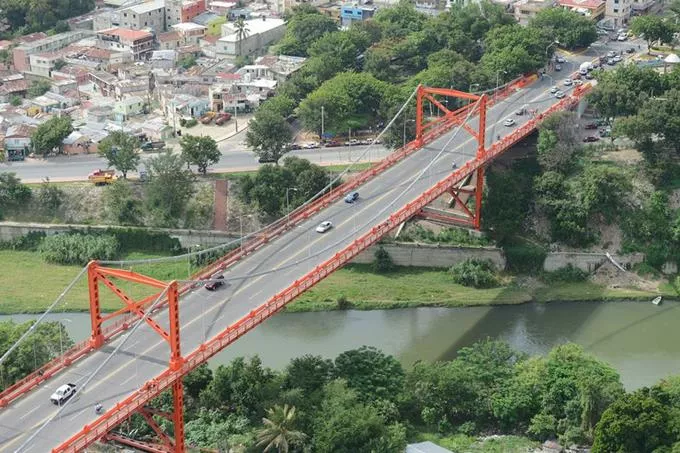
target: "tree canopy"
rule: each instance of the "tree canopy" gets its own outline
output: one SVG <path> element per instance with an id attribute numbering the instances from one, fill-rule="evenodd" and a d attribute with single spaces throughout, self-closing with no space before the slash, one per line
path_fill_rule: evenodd
<path id="1" fill-rule="evenodd" d="M 0 16 L 7 21 L 10 26 L 12 31 L 18 35 L 38 31 L 44 31 L 56 25 L 59 21 L 83 14 L 94 9 L 95 4 L 94 0 L 68 0 L 64 1 L 50 0 L 41 1 L 35 0 L 28 1 L 10 0 L 2 0 L 0 3 Z"/>
<path id="2" fill-rule="evenodd" d="M 638 36 L 643 35 L 649 47 L 656 41 L 667 44 L 672 43 L 675 27 L 664 18 L 660 16 L 652 14 L 634 17 L 631 22 L 631 31 Z"/>
<path id="3" fill-rule="evenodd" d="M 173 227 L 177 225 L 185 210 L 188 202 L 194 191 L 194 176 L 185 167 L 185 161 L 178 155 L 168 151 L 148 160 L 147 167 L 149 181 L 147 185 L 146 198 L 146 204 L 155 225 Z"/>
<path id="4" fill-rule="evenodd" d="M 186 162 L 197 166 L 199 172 L 206 175 L 208 166 L 219 162 L 221 155 L 216 142 L 212 137 L 206 136 L 194 136 L 186 134 L 180 140 L 181 153 L 182 157 Z"/>
<path id="5" fill-rule="evenodd" d="M 560 7 L 553 7 L 540 10 L 530 21 L 530 26 L 537 29 L 549 30 L 551 34 L 560 44 L 560 46 L 570 49 L 589 47 L 588 46 L 597 40 L 597 31 L 594 21 L 574 11 Z"/>
<path id="6" fill-rule="evenodd" d="M 277 162 L 287 150 L 287 145 L 291 142 L 293 135 L 292 128 L 285 118 L 272 109 L 265 109 L 257 112 L 254 118 L 250 121 L 248 130 L 246 134 L 246 141 L 248 146 L 252 147 L 256 155 L 262 160 L 270 162 Z"/>
<path id="7" fill-rule="evenodd" d="M 278 45 L 277 50 L 279 54 L 297 56 L 307 56 L 307 51 L 310 45 L 327 33 L 333 32 L 337 30 L 337 24 L 333 19 L 315 10 L 301 9 L 293 12 L 293 16 L 288 19 L 286 31 L 284 37 Z"/>
<path id="8" fill-rule="evenodd" d="M 36 153 L 44 155 L 48 154 L 54 150 L 61 149 L 63 141 L 73 130 L 72 121 L 69 116 L 55 116 L 38 126 L 32 137 L 32 146 Z"/>
<path id="9" fill-rule="evenodd" d="M 139 142 L 136 137 L 121 131 L 113 131 L 97 145 L 99 154 L 106 158 L 108 162 L 108 166 L 114 168 L 122 173 L 124 179 L 127 178 L 127 172 L 136 170 L 140 159 L 138 152 Z"/>

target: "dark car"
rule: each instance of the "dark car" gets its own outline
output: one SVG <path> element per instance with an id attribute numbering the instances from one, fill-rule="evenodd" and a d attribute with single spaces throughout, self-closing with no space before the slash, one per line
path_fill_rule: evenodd
<path id="1" fill-rule="evenodd" d="M 264 164 L 267 163 L 274 163 L 278 162 L 278 160 L 268 156 L 263 156 L 258 158 L 258 163 Z"/>
<path id="2" fill-rule="evenodd" d="M 596 130 L 598 127 L 598 123 L 596 122 L 593 122 L 585 124 L 585 129 L 588 130 Z"/>
<path id="3" fill-rule="evenodd" d="M 588 136 L 583 139 L 583 142 L 588 143 L 595 142 L 599 141 L 599 137 L 593 136 Z"/>
<path id="4" fill-rule="evenodd" d="M 344 201 L 347 203 L 354 203 L 359 197 L 359 193 L 355 191 L 350 193 L 345 197 Z"/>
<path id="5" fill-rule="evenodd" d="M 626 53 L 630 53 L 629 54 L 635 53 L 635 49 L 631 47 L 632 48 L 627 49 L 626 52 Z"/>
<path id="6" fill-rule="evenodd" d="M 214 291 L 220 287 L 224 285 L 224 276 L 220 275 L 216 277 L 213 277 L 212 281 L 209 282 L 205 284 L 205 288 L 210 291 Z"/>

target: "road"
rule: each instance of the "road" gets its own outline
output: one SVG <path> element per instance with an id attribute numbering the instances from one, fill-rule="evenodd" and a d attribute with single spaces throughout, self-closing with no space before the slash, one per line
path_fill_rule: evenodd
<path id="1" fill-rule="evenodd" d="M 449 173 L 453 161 L 460 166 L 475 155 L 476 143 L 466 131 L 460 130 L 453 141 L 448 142 L 456 132 L 450 132 L 412 155 L 361 187 L 359 201 L 353 204 L 338 201 L 317 215 L 288 232 L 233 266 L 224 274 L 229 284 L 213 293 L 200 288 L 182 297 L 180 305 L 180 315 L 182 327 L 182 349 L 185 354 L 196 349 L 204 340 L 213 336 L 282 290 L 360 235 L 365 233 Z M 57 418 L 44 429 L 21 451 L 43 453 L 66 440 L 96 418 L 94 406 L 97 401 L 110 408 L 167 367 L 168 347 L 146 324 L 129 337 L 119 353 L 112 356 L 112 351 L 123 339 L 119 338 L 75 364 L 59 375 L 0 412 L 0 451 L 15 451 L 48 419 L 56 413 L 57 408 L 49 402 L 49 395 L 61 384 L 71 382 L 81 385 L 106 358 L 112 357 L 87 388 L 81 390 Z M 489 145 L 498 134 L 502 136 L 514 129 L 501 125 L 507 117 L 512 117 L 520 124 L 529 120 L 528 116 L 517 116 L 513 114 L 522 104 L 543 111 L 557 100 L 549 94 L 550 80 L 546 77 L 489 109 L 487 116 L 487 140 Z M 335 227 L 325 234 L 315 233 L 315 227 L 323 220 L 331 220 Z M 166 312 L 161 310 L 154 318 L 167 329 Z M 435 165 L 421 177 L 416 176 L 436 157 Z M 229 280 L 263 271 L 273 272 L 240 280 Z"/>
<path id="2" fill-rule="evenodd" d="M 88 174 L 99 169 L 107 168 L 106 160 L 96 155 L 79 155 L 69 157 L 61 156 L 43 160 L 33 159 L 21 162 L 10 162 L 0 164 L 0 172 L 13 172 L 26 183 L 39 183 L 47 178 L 54 182 L 77 181 L 87 180 Z M 239 134 L 219 143 L 222 155 L 219 162 L 210 168 L 209 172 L 227 172 L 256 170 L 260 165 L 257 161 L 257 157 L 242 144 L 243 134 Z M 288 155 L 302 157 L 314 163 L 324 165 L 346 165 L 357 159 L 366 147 L 348 147 L 326 148 L 291 151 Z M 380 160 L 386 156 L 390 151 L 383 146 L 377 145 L 359 162 L 372 162 Z M 144 153 L 140 169 L 145 167 L 144 162 L 155 154 Z M 128 176 L 137 177 L 136 173 L 132 172 Z"/>

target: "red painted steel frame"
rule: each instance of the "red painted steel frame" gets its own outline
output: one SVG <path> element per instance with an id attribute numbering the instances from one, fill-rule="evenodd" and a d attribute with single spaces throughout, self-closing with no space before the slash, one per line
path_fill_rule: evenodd
<path id="1" fill-rule="evenodd" d="M 448 190 L 531 133 L 544 118 L 553 112 L 573 107 L 591 87 L 590 83 L 576 88 L 571 96 L 563 99 L 501 140 L 492 144 L 482 157 L 468 162 L 429 189 L 378 225 L 285 289 L 186 356 L 181 368 L 176 370 L 168 369 L 147 383 L 93 423 L 84 427 L 81 431 L 53 450 L 53 453 L 78 452 L 102 437 L 166 389 L 171 388 L 186 374 L 212 357 L 224 348 L 282 309 L 285 305 L 354 258 L 358 254 L 376 242 L 383 236 L 414 215 Z"/>

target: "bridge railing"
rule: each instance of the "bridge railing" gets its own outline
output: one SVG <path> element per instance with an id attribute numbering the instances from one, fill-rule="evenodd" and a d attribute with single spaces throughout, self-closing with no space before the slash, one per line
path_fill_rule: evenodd
<path id="1" fill-rule="evenodd" d="M 176 371 L 167 370 L 148 382 L 141 388 L 117 404 L 91 424 L 85 426 L 81 431 L 53 450 L 53 453 L 74 452 L 81 451 L 132 415 L 149 401 L 171 386 L 175 381 L 212 357 L 242 336 L 276 313 L 302 293 L 344 265 L 361 252 L 372 245 L 391 230 L 410 218 L 453 186 L 528 135 L 551 113 L 574 106 L 591 87 L 589 83 L 575 89 L 572 96 L 563 99 L 489 148 L 482 158 L 469 161 L 393 214 L 386 220 L 355 240 L 346 247 L 261 305 L 186 356 L 185 361 L 180 369 Z"/>

